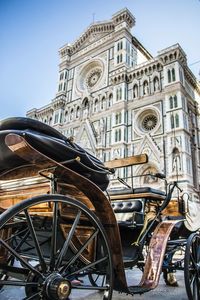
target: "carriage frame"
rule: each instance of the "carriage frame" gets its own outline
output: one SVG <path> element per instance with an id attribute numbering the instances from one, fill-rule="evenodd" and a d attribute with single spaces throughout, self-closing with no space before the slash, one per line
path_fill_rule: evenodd
<path id="1" fill-rule="evenodd" d="M 199 228 L 194 232 L 185 231 L 184 222 L 186 210 L 182 209 L 178 214 L 178 218 L 166 216 L 174 188 L 178 187 L 177 182 L 169 185 L 168 189 L 164 193 L 147 188 L 135 189 L 131 186 L 127 189 L 108 195 L 93 181 L 89 175 L 94 173 L 88 166 L 84 166 L 80 157 L 75 155 L 72 159 L 58 161 L 34 147 L 26 137 L 27 132 L 9 132 L 5 134 L 5 143 L 8 150 L 27 163 L 2 172 L 0 176 L 0 206 L 1 210 L 0 221 L 0 288 L 7 286 L 23 286 L 25 290 L 25 299 L 67 299 L 74 290 L 101 291 L 101 299 L 112 299 L 112 289 L 129 294 L 141 294 L 156 288 L 159 282 L 160 274 L 183 270 L 188 299 L 199 299 L 200 291 L 200 241 Z M 116 168 L 125 167 L 132 167 L 133 165 L 147 163 L 148 159 L 146 153 L 128 158 L 112 161 L 98 168 L 107 174 L 112 174 Z M 135 266 L 144 271 L 139 285 L 127 285 L 125 270 Z M 184 256 L 174 262 L 173 257 L 177 250 L 184 251 Z M 83 167 L 87 168 L 87 177 L 77 171 Z M 122 220 L 120 216 L 129 214 L 129 220 Z M 161 173 L 153 176 L 162 177 Z M 127 258 L 123 259 L 125 251 Z M 86 276 L 87 283 L 83 284 Z M 144 256 L 144 249 L 147 250 Z M 11 183 L 15 184 L 14 188 Z"/>

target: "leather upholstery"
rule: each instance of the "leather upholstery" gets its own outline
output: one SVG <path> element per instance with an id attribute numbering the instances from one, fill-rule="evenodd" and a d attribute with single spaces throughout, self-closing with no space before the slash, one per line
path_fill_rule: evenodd
<path id="1" fill-rule="evenodd" d="M 134 212 L 141 212 L 142 208 L 143 208 L 142 201 L 137 199 L 130 201 L 112 201 L 112 207 L 115 213 L 119 213 Z"/>
<path id="2" fill-rule="evenodd" d="M 67 167 L 84 176 L 95 183 L 104 191 L 107 187 L 109 182 L 107 169 L 105 169 L 103 163 L 95 157 L 76 144 L 72 142 L 59 132 L 53 128 L 36 120 L 34 120 L 27 118 L 10 118 L 0 122 L 0 174 L 11 169 L 21 166 L 26 165 L 28 162 L 19 157 L 8 148 L 5 143 L 5 138 L 9 133 L 13 133 L 23 137 L 33 148 L 52 159 L 58 162 L 62 162 L 70 160 L 74 160 L 70 165 L 66 164 Z M 75 160 L 78 156 L 80 159 L 80 163 Z"/>

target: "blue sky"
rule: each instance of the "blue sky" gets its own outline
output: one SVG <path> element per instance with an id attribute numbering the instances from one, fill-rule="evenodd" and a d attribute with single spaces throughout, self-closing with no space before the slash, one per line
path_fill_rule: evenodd
<path id="1" fill-rule="evenodd" d="M 136 25 L 132 30 L 132 32 L 154 57 L 158 51 L 178 42 L 187 54 L 188 63 L 192 71 L 199 80 L 200 78 L 199 74 L 200 66 L 200 55 L 200 0 L 89 0 L 0 0 L 0 119 L 12 116 L 25 116 L 27 110 L 35 107 L 38 108 L 47 104 L 54 98 L 57 89 L 58 69 L 59 60 L 58 53 L 58 49 L 66 43 L 71 43 L 93 22 L 93 13 L 96 21 L 101 21 L 110 19 L 114 13 L 126 6 L 136 18 Z"/>

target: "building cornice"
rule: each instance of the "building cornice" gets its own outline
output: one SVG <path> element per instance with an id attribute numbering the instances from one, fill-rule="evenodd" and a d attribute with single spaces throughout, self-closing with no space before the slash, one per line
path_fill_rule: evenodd
<path id="1" fill-rule="evenodd" d="M 132 42 L 135 47 L 139 50 L 140 50 L 143 55 L 149 60 L 153 58 L 153 56 L 148 52 L 146 48 L 144 48 L 144 46 L 139 42 L 137 38 L 133 36 L 132 38 Z"/>

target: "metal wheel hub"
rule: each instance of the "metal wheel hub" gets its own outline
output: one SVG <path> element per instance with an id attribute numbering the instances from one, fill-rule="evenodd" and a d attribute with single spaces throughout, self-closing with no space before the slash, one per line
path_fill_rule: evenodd
<path id="1" fill-rule="evenodd" d="M 71 292 L 71 282 L 63 278 L 60 274 L 55 273 L 46 278 L 45 289 L 46 293 L 50 300 L 51 299 L 62 300 L 66 300 L 70 294 Z"/>

